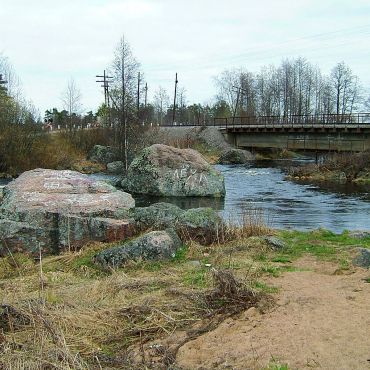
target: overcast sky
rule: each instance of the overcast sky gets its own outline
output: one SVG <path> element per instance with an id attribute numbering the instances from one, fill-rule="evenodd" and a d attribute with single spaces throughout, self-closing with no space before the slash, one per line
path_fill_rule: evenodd
<path id="1" fill-rule="evenodd" d="M 225 69 L 242 66 L 253 72 L 268 64 L 278 64 L 285 57 L 303 57 L 320 66 L 327 73 L 337 62 L 344 61 L 349 65 L 370 93 L 370 0 L 152 0 L 0 0 L 0 52 L 9 58 L 22 82 L 23 90 L 27 98 L 31 99 L 43 115 L 46 108 L 63 107 L 60 98 L 70 77 L 74 78 L 82 93 L 82 102 L 85 110 L 95 110 L 103 99 L 102 90 L 95 81 L 95 75 L 108 67 L 112 60 L 114 48 L 124 33 L 144 71 L 151 96 L 160 84 L 173 94 L 175 72 L 179 73 L 179 86 L 186 88 L 188 102 L 210 102 L 216 93 L 213 78 Z"/>

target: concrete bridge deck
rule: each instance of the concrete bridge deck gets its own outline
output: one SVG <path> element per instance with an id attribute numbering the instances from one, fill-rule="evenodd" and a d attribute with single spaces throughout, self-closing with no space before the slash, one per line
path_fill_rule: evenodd
<path id="1" fill-rule="evenodd" d="M 218 128 L 223 134 L 228 142 L 237 147 L 244 148 L 274 148 L 296 150 L 329 151 L 359 151 L 370 150 L 370 113 L 355 113 L 357 114 L 331 115 L 317 115 L 295 116 L 286 117 L 276 116 L 244 117 L 236 117 L 214 118 L 213 122 L 202 125 L 192 125 L 195 126 L 213 126 Z"/>

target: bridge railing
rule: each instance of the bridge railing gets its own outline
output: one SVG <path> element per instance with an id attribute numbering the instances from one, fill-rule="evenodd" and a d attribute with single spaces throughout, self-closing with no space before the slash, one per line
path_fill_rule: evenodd
<path id="1" fill-rule="evenodd" d="M 246 126 L 266 127 L 273 127 L 277 126 L 282 127 L 300 127 L 304 128 L 311 127 L 324 127 L 329 125 L 332 127 L 341 127 L 345 126 L 354 127 L 359 127 L 363 125 L 370 125 L 370 113 L 354 113 L 352 114 L 324 114 L 310 115 L 266 116 L 253 116 L 231 117 L 215 117 L 213 120 L 213 126 L 229 128 L 234 128 Z"/>

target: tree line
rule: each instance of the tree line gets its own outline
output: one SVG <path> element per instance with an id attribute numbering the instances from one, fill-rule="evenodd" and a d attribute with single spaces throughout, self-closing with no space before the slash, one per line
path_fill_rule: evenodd
<path id="1" fill-rule="evenodd" d="M 263 67 L 259 73 L 254 73 L 241 69 L 227 70 L 215 79 L 218 90 L 218 99 L 226 101 L 229 106 L 234 108 L 240 116 L 279 116 L 333 114 L 351 114 L 361 108 L 363 102 L 359 80 L 349 67 L 343 62 L 336 64 L 328 75 L 323 74 L 318 66 L 315 66 L 303 58 L 283 60 L 279 66 L 273 66 Z M 238 103 L 235 89 L 240 88 L 240 97 Z"/>
<path id="2" fill-rule="evenodd" d="M 262 67 L 259 72 L 251 72 L 244 68 L 227 69 L 214 78 L 216 94 L 207 104 L 189 103 L 184 86 L 179 86 L 175 103 L 172 94 L 160 86 L 155 90 L 151 100 L 147 98 L 147 86 L 144 73 L 129 44 L 123 35 L 114 51 L 111 64 L 107 68 L 109 78 L 109 107 L 104 103 L 94 112 L 82 113 L 81 102 L 82 96 L 75 82 L 71 79 L 62 95 L 63 110 L 52 108 L 45 112 L 44 123 L 53 123 L 54 128 L 64 128 L 69 134 L 69 140 L 79 146 L 82 138 L 76 134 L 78 128 L 102 126 L 112 129 L 111 141 L 119 150 L 126 165 L 130 162 L 130 156 L 142 143 L 143 132 L 152 125 L 186 124 L 195 125 L 210 124 L 214 118 L 237 116 L 276 116 L 287 117 L 295 115 L 347 114 L 370 108 L 370 98 L 366 101 L 359 79 L 345 62 L 337 63 L 328 74 L 324 74 L 319 68 L 303 58 L 285 59 L 278 66 L 272 65 Z M 0 85 L 0 127 L 3 133 L 0 138 L 5 141 L 4 127 L 17 126 L 29 127 L 41 122 L 37 110 L 22 97 L 19 81 L 7 59 L 0 55 L 0 71 L 8 82 L 5 90 L 4 85 Z"/>

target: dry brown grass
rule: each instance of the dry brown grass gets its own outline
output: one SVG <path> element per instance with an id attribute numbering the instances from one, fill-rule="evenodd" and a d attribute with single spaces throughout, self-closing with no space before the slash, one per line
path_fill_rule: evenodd
<path id="1" fill-rule="evenodd" d="M 338 153 L 331 155 L 320 164 L 312 164 L 312 163 L 302 166 L 290 168 L 288 172 L 289 176 L 302 178 L 307 177 L 317 177 L 323 180 L 330 179 L 336 174 L 344 174 L 347 182 L 350 182 L 354 180 L 363 172 L 369 172 L 370 166 L 370 151 L 366 151 L 359 153 Z"/>
<path id="2" fill-rule="evenodd" d="M 11 125 L 5 127 L 0 136 L 0 171 L 14 176 L 28 170 L 37 168 L 68 169 L 72 168 L 74 164 L 83 161 L 86 157 L 87 152 L 96 144 L 105 144 L 109 138 L 109 133 L 105 130 L 82 130 L 71 133 L 57 132 L 50 134 L 43 131 L 35 125 L 24 126 L 20 125 Z M 85 163 L 85 167 L 92 166 Z"/>
<path id="3" fill-rule="evenodd" d="M 229 236 L 230 240 L 225 244 L 218 243 L 205 247 L 193 241 L 172 262 L 136 262 L 120 270 L 102 271 L 91 262 L 96 252 L 108 246 L 97 243 L 89 245 L 77 252 L 44 258 L 41 265 L 21 255 L 10 256 L 0 260 L 0 302 L 28 319 L 17 324 L 17 315 L 2 316 L 4 325 L 0 339 L 0 369 L 57 369 L 144 368 L 147 364 L 143 361 L 132 363 L 131 352 L 151 341 L 166 337 L 181 329 L 191 329 L 194 325 L 198 327 L 189 338 L 211 329 L 226 317 L 255 304 L 266 297 L 249 287 L 262 270 L 251 258 L 253 247 L 259 248 L 258 241 L 234 230 Z M 173 351 L 164 351 L 161 356 L 162 365 L 173 363 L 174 355 Z M 239 235 L 243 235 L 242 239 L 234 239 Z"/>
<path id="4" fill-rule="evenodd" d="M 221 239 L 222 242 L 227 241 L 255 236 L 262 236 L 272 234 L 273 232 L 272 228 L 269 225 L 269 221 L 263 209 L 257 208 L 249 208 L 244 211 L 241 217 L 239 217 L 236 219 L 231 216 L 230 215 L 229 220 L 223 227 L 220 231 Z"/>

